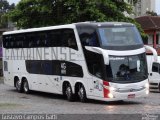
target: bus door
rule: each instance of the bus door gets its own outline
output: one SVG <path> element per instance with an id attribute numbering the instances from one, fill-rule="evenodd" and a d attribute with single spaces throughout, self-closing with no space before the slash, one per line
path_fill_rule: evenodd
<path id="1" fill-rule="evenodd" d="M 4 70 L 4 74 L 7 74 L 3 76 L 8 76 L 5 78 L 8 82 L 8 80 L 11 81 L 12 80 L 11 76 L 12 78 L 12 70 L 13 68 L 11 62 L 10 62 L 6 60 L 7 61 L 3 61 L 4 63 L 3 62 Z"/>

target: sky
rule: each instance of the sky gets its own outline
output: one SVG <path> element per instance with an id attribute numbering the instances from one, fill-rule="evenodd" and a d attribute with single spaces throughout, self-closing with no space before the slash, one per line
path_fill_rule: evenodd
<path id="1" fill-rule="evenodd" d="M 7 0 L 10 4 L 15 3 L 16 4 L 21 0 Z"/>
<path id="2" fill-rule="evenodd" d="M 160 0 L 156 0 L 156 10 L 155 13 L 156 11 L 159 16 L 160 14 Z"/>
<path id="3" fill-rule="evenodd" d="M 160 0 L 156 0 L 156 4 L 155 7 L 156 5 L 155 11 L 159 16 L 160 14 Z M 10 4 L 15 3 L 16 4 L 21 0 L 7 0 Z"/>

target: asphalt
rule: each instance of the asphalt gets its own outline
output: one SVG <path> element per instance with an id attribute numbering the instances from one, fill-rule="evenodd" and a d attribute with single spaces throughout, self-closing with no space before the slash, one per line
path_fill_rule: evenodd
<path id="1" fill-rule="evenodd" d="M 4 83 L 3 78 L 4 77 L 0 77 L 0 84 L 3 84 Z"/>

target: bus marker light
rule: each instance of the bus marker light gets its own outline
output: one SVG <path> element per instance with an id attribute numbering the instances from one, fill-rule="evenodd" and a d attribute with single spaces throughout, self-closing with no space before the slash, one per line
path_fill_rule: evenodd
<path id="1" fill-rule="evenodd" d="M 147 83 L 146 82 L 145 87 L 149 89 L 149 83 Z"/>
<path id="2" fill-rule="evenodd" d="M 149 94 L 149 90 L 147 88 L 146 92 L 147 96 Z"/>

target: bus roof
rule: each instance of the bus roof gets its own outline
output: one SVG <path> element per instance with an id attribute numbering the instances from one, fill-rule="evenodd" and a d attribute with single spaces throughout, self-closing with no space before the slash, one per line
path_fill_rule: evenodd
<path id="1" fill-rule="evenodd" d="M 63 25 L 52 26 L 46 27 L 34 28 L 24 29 L 12 31 L 4 32 L 3 35 L 18 34 L 23 33 L 34 32 L 43 31 L 56 29 L 67 28 L 74 28 L 76 26 L 91 26 L 95 27 L 106 26 L 134 26 L 133 24 L 124 22 L 78 22 L 80 23 L 75 23 Z"/>

